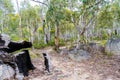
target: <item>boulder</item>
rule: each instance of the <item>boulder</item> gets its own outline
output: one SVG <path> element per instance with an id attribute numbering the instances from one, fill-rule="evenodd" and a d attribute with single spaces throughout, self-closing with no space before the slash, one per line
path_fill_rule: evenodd
<path id="1" fill-rule="evenodd" d="M 85 60 L 90 58 L 90 55 L 87 51 L 83 50 L 79 49 L 81 50 L 75 49 L 73 50 L 72 50 L 68 52 L 68 57 L 69 55 L 70 59 L 77 61 Z"/>
<path id="2" fill-rule="evenodd" d="M 104 53 L 105 52 L 105 48 L 101 45 L 93 42 L 86 44 L 80 44 L 80 49 L 87 51 L 90 53 L 98 53 L 99 52 Z"/>
<path id="3" fill-rule="evenodd" d="M 0 64 L 0 80 L 13 80 L 14 77 L 13 77 L 15 73 L 14 69 L 8 65 L 4 64 Z"/>
<path id="4" fill-rule="evenodd" d="M 105 52 L 105 48 L 101 45 L 96 43 L 89 43 L 88 46 L 90 52 L 98 53 L 99 52 L 104 53 Z"/>
<path id="5" fill-rule="evenodd" d="M 105 50 L 107 53 L 111 53 L 115 55 L 120 55 L 120 38 L 115 39 L 117 38 L 112 38 L 108 40 L 107 41 L 105 46 Z"/>

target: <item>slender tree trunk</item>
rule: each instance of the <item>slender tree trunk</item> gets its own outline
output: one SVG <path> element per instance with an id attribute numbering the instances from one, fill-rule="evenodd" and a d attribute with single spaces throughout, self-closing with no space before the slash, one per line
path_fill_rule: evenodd
<path id="1" fill-rule="evenodd" d="M 19 24 L 20 36 L 21 40 L 23 38 L 22 33 L 21 21 L 21 15 L 19 19 Z"/>
<path id="2" fill-rule="evenodd" d="M 45 20 L 43 20 L 43 27 L 44 39 L 44 44 L 48 44 L 48 38 L 47 31 L 45 25 L 45 23 L 46 25 Z"/>
<path id="3" fill-rule="evenodd" d="M 81 37 L 80 32 L 81 34 L 80 28 L 78 24 L 74 24 L 75 27 L 77 31 L 77 48 L 79 48 L 80 44 L 80 35 Z"/>
<path id="4" fill-rule="evenodd" d="M 34 39 L 32 27 L 32 22 L 31 19 L 29 24 L 31 24 L 29 26 L 30 36 L 30 40 L 33 44 Z"/>
<path id="5" fill-rule="evenodd" d="M 52 40 L 51 39 L 51 35 L 50 30 L 51 32 L 51 27 L 49 23 L 48 26 L 48 41 Z"/>
<path id="6" fill-rule="evenodd" d="M 30 36 L 31 38 L 30 33 L 30 29 L 29 25 L 28 20 L 26 20 L 27 28 L 28 31 L 29 29 L 28 36 L 29 41 L 31 41 Z"/>
<path id="7" fill-rule="evenodd" d="M 4 17 L 1 21 L 1 26 L 2 24 L 1 29 L 1 33 L 3 33 L 3 27 L 4 27 L 3 23 L 4 25 L 3 21 Z"/>
<path id="8" fill-rule="evenodd" d="M 59 27 L 58 22 L 56 22 L 55 27 L 55 39 L 54 37 L 55 41 L 54 39 L 55 45 L 55 49 L 58 53 L 59 51 Z"/>
<path id="9" fill-rule="evenodd" d="M 33 43 L 34 41 L 37 37 L 36 38 L 37 34 L 38 33 L 36 33 L 38 28 L 37 19 L 35 21 L 35 25 L 32 26 L 33 30 Z"/>
<path id="10" fill-rule="evenodd" d="M 19 17 L 19 26 L 18 24 L 19 28 L 19 36 L 22 40 L 23 36 L 22 38 L 22 32 L 21 21 L 21 17 L 19 7 L 18 0 L 16 0 L 17 6 Z"/>

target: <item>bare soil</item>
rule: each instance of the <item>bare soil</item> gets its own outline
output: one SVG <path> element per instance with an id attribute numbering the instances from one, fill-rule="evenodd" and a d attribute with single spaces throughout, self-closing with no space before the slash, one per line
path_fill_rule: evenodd
<path id="1" fill-rule="evenodd" d="M 79 61 L 74 61 L 69 58 L 67 54 L 62 54 L 56 53 L 56 52 L 51 49 L 53 48 L 49 48 L 45 49 L 40 49 L 36 50 L 36 49 L 30 52 L 33 54 L 33 53 L 37 55 L 37 57 L 33 59 L 32 60 L 32 61 L 36 68 L 35 70 L 30 72 L 29 79 L 30 80 L 120 80 L 120 57 L 116 56 L 109 56 L 109 57 L 105 55 L 101 54 L 92 54 L 91 58 L 87 60 L 83 60 L 78 62 Z M 50 57 L 51 67 L 51 74 L 46 74 L 44 71 L 43 58 L 41 54 L 43 52 L 44 52 L 48 53 Z"/>

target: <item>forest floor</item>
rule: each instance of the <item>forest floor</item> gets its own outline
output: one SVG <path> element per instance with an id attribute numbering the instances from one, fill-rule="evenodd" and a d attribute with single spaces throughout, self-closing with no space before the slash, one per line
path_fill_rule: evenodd
<path id="1" fill-rule="evenodd" d="M 60 54 L 55 52 L 55 51 L 52 50 L 52 48 L 47 48 L 45 49 L 36 49 L 32 51 L 31 52 L 37 55 L 37 57 L 33 59 L 32 60 L 32 61 L 36 68 L 33 72 L 30 72 L 29 79 L 30 80 L 120 80 L 120 57 L 116 56 L 111 56 L 107 57 L 106 55 L 98 54 L 92 54 L 92 56 L 91 58 L 87 60 L 83 60 L 78 62 L 79 61 L 74 61 L 69 58 L 68 55 L 64 54 Z M 49 54 L 51 63 L 51 74 L 45 74 L 44 71 L 44 67 L 43 62 L 44 62 L 43 58 L 41 54 L 43 52 L 45 52 Z"/>

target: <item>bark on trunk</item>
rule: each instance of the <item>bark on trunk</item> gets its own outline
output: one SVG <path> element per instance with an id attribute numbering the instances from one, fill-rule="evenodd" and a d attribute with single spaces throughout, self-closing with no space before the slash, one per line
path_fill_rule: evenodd
<path id="1" fill-rule="evenodd" d="M 51 35 L 50 30 L 51 32 L 51 27 L 49 23 L 48 26 L 48 41 L 52 40 L 51 39 Z"/>
<path id="2" fill-rule="evenodd" d="M 54 39 L 55 45 L 55 49 L 58 53 L 59 49 L 59 26 L 57 22 L 55 25 L 55 39 L 54 37 L 55 41 Z"/>
<path id="3" fill-rule="evenodd" d="M 48 38 L 47 31 L 45 25 L 45 20 L 43 20 L 43 27 L 44 39 L 44 44 L 48 44 Z"/>

